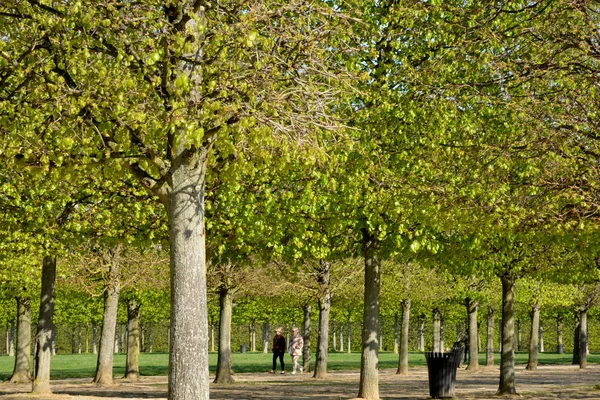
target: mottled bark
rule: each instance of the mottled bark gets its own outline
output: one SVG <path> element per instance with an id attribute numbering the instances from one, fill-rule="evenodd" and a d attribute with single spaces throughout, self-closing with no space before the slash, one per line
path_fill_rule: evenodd
<path id="1" fill-rule="evenodd" d="M 119 293 L 120 289 L 119 284 L 119 266 L 120 248 L 116 247 L 107 251 L 106 259 L 109 269 L 108 279 L 105 283 L 104 294 L 104 308 L 102 326 L 95 377 L 93 382 L 99 385 L 112 385 L 114 382 L 112 373 L 116 330 Z"/>
<path id="2" fill-rule="evenodd" d="M 229 384 L 234 382 L 231 372 L 231 330 L 232 308 L 232 294 L 228 287 L 222 286 L 219 292 L 220 317 L 219 320 L 219 339 L 218 358 L 214 383 L 225 384 Z"/>
<path id="3" fill-rule="evenodd" d="M 328 349 L 329 341 L 329 335 L 330 303 L 330 291 L 329 287 L 330 279 L 330 264 L 324 261 L 320 261 L 317 271 L 317 281 L 319 288 L 319 296 L 318 300 L 319 310 L 319 323 L 317 337 L 317 346 L 316 359 L 313 378 L 322 379 L 327 378 Z"/>
<path id="4" fill-rule="evenodd" d="M 468 334 L 469 345 L 468 364 L 466 369 L 470 371 L 476 371 L 479 369 L 478 354 L 478 329 L 477 322 L 478 302 L 470 298 L 466 298 L 465 303 L 466 308 L 468 316 L 468 326 L 469 336 Z"/>
<path id="5" fill-rule="evenodd" d="M 493 307 L 489 306 L 488 308 L 487 321 L 487 333 L 486 356 L 486 366 L 494 366 L 494 317 L 495 311 Z"/>
<path id="6" fill-rule="evenodd" d="M 363 251 L 365 263 L 365 273 L 364 304 L 362 338 L 362 348 L 360 380 L 358 398 L 372 400 L 379 400 L 378 357 L 379 306 L 380 284 L 380 273 L 379 244 L 376 238 L 364 229 L 363 232 Z"/>
<path id="7" fill-rule="evenodd" d="M 536 370 L 538 363 L 539 337 L 540 306 L 539 304 L 534 304 L 530 310 L 531 326 L 530 338 L 529 351 L 528 361 L 526 367 L 527 370 Z"/>
<path id="8" fill-rule="evenodd" d="M 302 352 L 303 360 L 302 365 L 304 372 L 310 372 L 311 340 L 310 330 L 311 328 L 311 305 L 305 304 L 303 308 L 303 315 L 302 334 L 304 343 Z"/>
<path id="9" fill-rule="evenodd" d="M 30 299 L 23 297 L 16 297 L 17 309 L 16 344 L 16 352 L 13 372 L 9 380 L 12 383 L 27 383 L 31 382 L 30 365 L 31 343 L 31 303 Z"/>
<path id="10" fill-rule="evenodd" d="M 128 319 L 127 328 L 127 343 L 126 366 L 125 378 L 131 380 L 135 380 L 139 379 L 139 356 L 140 352 L 139 345 L 140 320 L 139 315 L 141 305 L 136 301 L 130 298 L 127 302 L 127 315 Z"/>
<path id="11" fill-rule="evenodd" d="M 441 314 L 438 308 L 434 309 L 432 314 L 433 322 L 433 342 L 432 344 L 433 348 L 433 352 L 441 352 L 442 350 L 440 346 L 441 336 Z"/>
<path id="12" fill-rule="evenodd" d="M 579 313 L 579 344 L 578 348 L 579 358 L 579 365 L 581 369 L 587 368 L 587 351 L 588 341 L 587 318 L 587 308 L 580 308 Z"/>
<path id="13" fill-rule="evenodd" d="M 515 337 L 514 326 L 514 290 L 515 280 L 510 276 L 504 274 L 501 278 L 502 284 L 502 341 L 501 354 L 500 377 L 499 387 L 497 395 L 516 394 L 514 363 L 514 341 Z"/>
<path id="14" fill-rule="evenodd" d="M 408 344 L 410 321 L 410 316 L 411 300 L 407 299 L 402 302 L 402 316 L 401 327 L 400 340 L 399 359 L 398 368 L 396 373 L 402 375 L 408 375 Z"/>

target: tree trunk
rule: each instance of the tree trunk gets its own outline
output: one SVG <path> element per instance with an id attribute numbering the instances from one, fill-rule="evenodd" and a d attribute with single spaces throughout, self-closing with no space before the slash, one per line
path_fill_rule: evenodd
<path id="1" fill-rule="evenodd" d="M 13 373 L 10 379 L 10 383 L 27 383 L 31 382 L 30 365 L 31 343 L 31 303 L 30 299 L 22 297 L 16 297 L 17 307 L 17 326 L 16 331 L 17 335 L 16 346 L 16 353 Z"/>
<path id="2" fill-rule="evenodd" d="M 218 358 L 214 383 L 225 384 L 229 384 L 234 382 L 231 373 L 231 330 L 232 308 L 232 296 L 228 287 L 222 286 L 219 292 L 220 318 L 219 319 L 219 339 Z"/>
<path id="3" fill-rule="evenodd" d="M 587 318 L 587 309 L 582 307 L 579 311 L 580 318 L 579 319 L 579 327 L 580 325 L 579 334 L 579 365 L 581 369 L 587 368 L 587 351 L 588 341 Z"/>
<path id="4" fill-rule="evenodd" d="M 75 354 L 76 352 L 76 332 L 75 328 L 72 327 L 71 332 L 71 354 Z"/>
<path id="5" fill-rule="evenodd" d="M 402 317 L 401 328 L 399 356 L 399 361 L 398 368 L 396 373 L 402 375 L 408 375 L 408 344 L 410 321 L 410 316 L 411 300 L 407 299 L 402 302 Z"/>
<path id="6" fill-rule="evenodd" d="M 7 352 L 8 356 L 13 357 L 14 357 L 15 353 L 14 339 L 15 335 L 15 327 L 13 323 L 11 322 L 7 330 L 7 345 L 6 343 Z"/>
<path id="7" fill-rule="evenodd" d="M 347 317 L 347 347 L 347 353 L 350 354 L 352 350 L 351 349 L 351 313 L 349 310 Z"/>
<path id="8" fill-rule="evenodd" d="M 489 306 L 488 308 L 487 323 L 487 334 L 486 357 L 486 366 L 494 366 L 494 317 L 495 311 L 493 307 Z"/>
<path id="9" fill-rule="evenodd" d="M 337 352 L 338 350 L 337 342 L 336 329 L 336 324 L 334 319 L 332 322 L 332 347 L 334 352 Z"/>
<path id="10" fill-rule="evenodd" d="M 383 347 L 384 331 L 383 333 L 384 317 L 382 316 L 380 316 L 379 331 L 378 335 L 379 345 L 379 351 L 381 352 L 383 351 Z"/>
<path id="11" fill-rule="evenodd" d="M 302 332 L 304 343 L 302 352 L 303 358 L 303 362 L 302 364 L 304 372 L 310 372 L 310 364 L 311 360 L 310 358 L 311 354 L 310 350 L 311 350 L 310 332 L 311 326 L 311 305 L 305 304 L 303 308 L 303 319 Z"/>
<path id="12" fill-rule="evenodd" d="M 418 351 L 424 352 L 425 348 L 424 333 L 425 323 L 425 319 L 422 315 L 419 317 L 418 324 L 418 328 L 417 332 L 418 338 L 417 337 L 418 347 Z"/>
<path id="13" fill-rule="evenodd" d="M 521 351 L 522 349 L 522 345 L 521 326 L 521 321 L 519 318 L 517 321 L 517 351 Z"/>
<path id="14" fill-rule="evenodd" d="M 139 337 L 140 325 L 139 321 L 140 305 L 135 300 L 131 299 L 127 301 L 127 315 L 128 319 L 127 328 L 127 344 L 126 369 L 125 378 L 131 380 L 135 380 L 139 379 Z"/>
<path id="15" fill-rule="evenodd" d="M 167 181 L 170 189 L 166 203 L 169 227 L 171 283 L 171 313 L 168 391 L 168 400 L 181 400 L 186 399 L 209 400 L 208 339 L 208 325 L 204 217 L 204 200 L 206 165 L 209 149 L 204 148 L 200 151 L 186 152 L 185 132 L 179 131 L 174 133 L 180 137 L 179 144 L 173 151 L 172 163 Z"/>
<path id="16" fill-rule="evenodd" d="M 539 352 L 542 353 L 544 352 L 544 343 L 543 326 L 541 321 L 540 319 L 539 336 Z"/>
<path id="17" fill-rule="evenodd" d="M 329 288 L 330 276 L 330 263 L 320 260 L 317 272 L 317 280 L 319 288 L 319 297 L 318 301 L 319 309 L 319 322 L 317 338 L 317 346 L 316 359 L 313 377 L 319 379 L 327 379 L 327 373 L 328 351 L 329 327 L 330 307 L 330 292 Z"/>
<path id="18" fill-rule="evenodd" d="M 465 303 L 467 311 L 468 316 L 469 344 L 468 364 L 466 369 L 470 371 L 476 371 L 479 369 L 478 356 L 478 329 L 477 322 L 478 302 L 470 298 L 466 298 Z"/>
<path id="19" fill-rule="evenodd" d="M 358 398 L 372 400 L 379 399 L 378 360 L 378 346 L 379 314 L 380 274 L 380 260 L 378 256 L 379 244 L 374 236 L 363 229 L 363 247 L 365 267 L 364 310 L 363 314 L 362 347 L 360 381 Z"/>
<path id="20" fill-rule="evenodd" d="M 564 350 L 563 337 L 563 318 L 561 314 L 557 315 L 557 350 L 556 350 L 558 354 L 563 354 Z"/>
<path id="21" fill-rule="evenodd" d="M 149 353 L 153 353 L 153 323 L 149 323 L 148 326 L 148 351 Z"/>
<path id="22" fill-rule="evenodd" d="M 250 350 L 252 352 L 256 352 L 256 325 L 254 321 L 252 321 L 251 327 Z"/>
<path id="23" fill-rule="evenodd" d="M 86 324 L 85 333 L 85 352 L 86 354 L 89 353 L 89 325 Z"/>
<path id="24" fill-rule="evenodd" d="M 398 354 L 399 343 L 398 340 L 398 314 L 397 311 L 394 315 L 394 322 L 393 331 L 394 341 L 393 350 L 393 354 Z"/>
<path id="25" fill-rule="evenodd" d="M 339 350 L 340 352 L 344 352 L 344 326 L 341 322 L 339 325 L 339 342 L 340 342 L 339 346 Z"/>
<path id="26" fill-rule="evenodd" d="M 77 337 L 77 353 L 80 354 L 82 353 L 82 329 L 81 324 L 78 324 Z"/>
<path id="27" fill-rule="evenodd" d="M 97 324 L 96 322 L 92 322 L 92 352 L 93 354 L 97 354 Z"/>
<path id="28" fill-rule="evenodd" d="M 119 274 L 119 257 L 120 248 L 116 247 L 109 250 L 107 255 L 109 267 L 109 273 L 108 280 L 105 285 L 104 294 L 104 308 L 102 326 L 95 377 L 93 382 L 99 385 L 112 385 L 114 381 L 112 372 L 116 329 L 119 292 L 120 291 L 118 278 Z"/>
<path id="29" fill-rule="evenodd" d="M 536 370 L 538 363 L 539 337 L 540 306 L 539 304 L 533 304 L 530 312 L 531 322 L 530 342 L 529 347 L 529 353 L 528 362 L 526 366 L 526 370 Z"/>
<path id="30" fill-rule="evenodd" d="M 514 287 L 515 283 L 514 278 L 504 274 L 501 278 L 502 284 L 502 341 L 501 354 L 500 377 L 499 388 L 497 392 L 498 395 L 512 394 L 516 394 L 515 382 L 514 359 L 514 341 L 515 337 L 514 333 Z"/>
<path id="31" fill-rule="evenodd" d="M 433 311 L 433 342 L 432 344 L 433 348 L 433 352 L 441 352 L 440 344 L 441 334 L 441 317 L 440 310 L 436 308 Z"/>
<path id="32" fill-rule="evenodd" d="M 117 324 L 115 329 L 114 342 L 113 350 L 114 354 L 118 354 L 119 352 L 119 335 L 118 331 L 119 325 Z"/>
<path id="33" fill-rule="evenodd" d="M 263 341 L 263 353 L 266 354 L 268 353 L 269 338 L 269 334 L 270 328 L 269 321 L 265 321 L 263 328 L 263 333 L 262 337 Z"/>
<path id="34" fill-rule="evenodd" d="M 575 322 L 574 333 L 573 340 L 574 338 L 573 359 L 572 364 L 577 365 L 581 364 L 580 363 L 580 332 L 581 328 L 580 321 L 580 316 L 579 312 L 575 312 Z"/>

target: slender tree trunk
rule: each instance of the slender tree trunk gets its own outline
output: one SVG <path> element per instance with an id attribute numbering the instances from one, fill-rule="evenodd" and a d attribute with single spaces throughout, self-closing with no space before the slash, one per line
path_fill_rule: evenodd
<path id="1" fill-rule="evenodd" d="M 564 350 L 563 337 L 563 319 L 562 315 L 558 314 L 557 317 L 557 353 L 562 354 L 563 354 Z"/>
<path id="2" fill-rule="evenodd" d="M 542 322 L 540 319 L 539 336 L 539 352 L 542 353 L 544 352 L 544 342 L 543 327 Z"/>
<path id="3" fill-rule="evenodd" d="M 93 382 L 99 385 L 112 385 L 114 381 L 112 373 L 116 330 L 119 293 L 120 290 L 118 276 L 119 276 L 120 248 L 116 247 L 108 251 L 107 260 L 109 264 L 109 277 L 104 290 L 104 308 L 102 326 L 95 377 Z"/>
<path id="4" fill-rule="evenodd" d="M 398 354 L 399 345 L 398 338 L 399 334 L 398 333 L 398 315 L 397 311 L 394 315 L 394 324 L 393 331 L 394 339 L 393 354 Z"/>
<path id="5" fill-rule="evenodd" d="M 514 287 L 515 283 L 514 278 L 504 274 L 501 278 L 502 284 L 502 343 L 501 354 L 500 377 L 499 387 L 497 395 L 516 394 L 515 382 L 514 359 L 514 292 Z"/>
<path id="6" fill-rule="evenodd" d="M 319 297 L 318 301 L 319 307 L 319 322 L 317 338 L 317 348 L 316 359 L 313 377 L 319 379 L 327 379 L 328 348 L 329 330 L 330 306 L 330 291 L 329 287 L 330 277 L 330 263 L 320 260 L 317 272 L 317 280 L 319 288 Z"/>
<path id="7" fill-rule="evenodd" d="M 380 283 L 380 260 L 378 256 L 379 244 L 374 236 L 363 229 L 363 246 L 365 265 L 364 311 L 363 316 L 362 341 L 361 369 L 359 391 L 358 398 L 372 400 L 379 399 L 378 358 L 379 305 Z"/>
<path id="8" fill-rule="evenodd" d="M 70 327 L 71 339 L 71 354 L 75 354 L 76 352 L 76 331 L 74 327 Z"/>
<path id="9" fill-rule="evenodd" d="M 572 364 L 576 365 L 580 364 L 580 334 L 581 330 L 580 317 L 580 313 L 576 311 L 575 318 L 575 322 L 574 333 L 573 340 L 574 338 L 573 359 Z"/>
<path id="10" fill-rule="evenodd" d="M 424 331 L 425 333 L 424 327 L 425 329 L 425 318 L 421 315 L 419 318 L 418 323 L 418 327 L 417 331 L 418 336 L 417 340 L 418 346 L 418 351 L 424 352 L 425 348 Z"/>
<path id="11" fill-rule="evenodd" d="M 268 353 L 269 337 L 270 327 L 268 319 L 264 324 L 263 331 L 262 340 L 263 338 L 263 353 L 266 354 Z"/>
<path id="12" fill-rule="evenodd" d="M 81 324 L 78 324 L 77 337 L 77 350 L 78 354 L 81 354 L 82 352 L 82 329 Z"/>
<path id="13" fill-rule="evenodd" d="M 468 316 L 469 344 L 469 356 L 468 364 L 466 369 L 470 371 L 476 371 L 479 369 L 478 356 L 478 329 L 477 322 L 478 302 L 470 298 L 466 298 L 465 303 Z"/>
<path id="14" fill-rule="evenodd" d="M 526 370 L 536 370 L 538 363 L 539 337 L 540 306 L 539 304 L 533 304 L 530 312 L 531 322 L 531 328 L 529 349 L 529 353 L 528 362 L 526 366 Z"/>
<path id="15" fill-rule="evenodd" d="M 433 352 L 441 352 L 440 344 L 441 334 L 441 317 L 440 310 L 436 308 L 433 311 L 433 342 L 432 344 L 433 348 Z"/>
<path id="16" fill-rule="evenodd" d="M 31 303 L 30 299 L 22 297 L 16 297 L 17 307 L 17 329 L 16 352 L 14 367 L 12 375 L 10 379 L 10 383 L 27 383 L 31 382 L 30 367 L 31 341 Z"/>
<path id="17" fill-rule="evenodd" d="M 118 354 L 119 352 L 119 335 L 118 330 L 119 326 L 117 323 L 115 330 L 114 340 L 114 344 L 113 348 L 114 354 Z"/>
<path id="18" fill-rule="evenodd" d="M 303 308 L 303 320 L 302 331 L 303 339 L 304 343 L 302 352 L 303 356 L 303 362 L 302 364 L 304 372 L 310 372 L 311 340 L 310 332 L 311 326 L 311 305 L 305 304 Z"/>
<path id="19" fill-rule="evenodd" d="M 97 324 L 96 322 L 92 322 L 92 352 L 93 354 L 97 354 Z"/>
<path id="20" fill-rule="evenodd" d="M 340 352 L 344 352 L 344 326 L 341 322 L 339 325 L 339 342 L 340 342 L 339 346 L 339 350 Z"/>
<path id="21" fill-rule="evenodd" d="M 351 346 L 351 313 L 349 310 L 347 317 L 347 352 L 349 355 L 352 351 Z"/>
<path id="22" fill-rule="evenodd" d="M 13 357 L 15 356 L 14 347 L 15 328 L 14 323 L 11 322 L 7 330 L 7 345 L 6 343 L 7 352 L 8 356 Z"/>
<path id="23" fill-rule="evenodd" d="M 85 331 L 85 352 L 86 354 L 89 353 L 89 325 L 86 324 Z"/>
<path id="24" fill-rule="evenodd" d="M 232 296 L 229 288 L 224 285 L 221 288 L 219 292 L 220 315 L 219 322 L 219 339 L 218 358 L 215 378 L 214 383 L 225 384 L 229 384 L 234 382 L 231 373 L 231 329 L 232 307 Z"/>
<path id="25" fill-rule="evenodd" d="M 581 369 L 587 368 L 587 353 L 588 341 L 587 318 L 587 309 L 582 307 L 579 311 L 580 318 L 579 319 L 579 327 L 580 325 L 579 334 L 579 365 Z"/>
<path id="26" fill-rule="evenodd" d="M 148 326 L 148 351 L 149 353 L 153 353 L 153 323 L 149 323 Z"/>
<path id="27" fill-rule="evenodd" d="M 209 148 L 189 153 L 186 149 L 185 133 L 181 130 L 174 134 L 182 138 L 173 150 L 172 162 L 167 182 L 170 188 L 166 202 L 169 227 L 171 283 L 171 313 L 168 391 L 168 400 L 181 400 L 185 399 L 202 400 L 209 400 L 208 339 L 208 324 L 204 218 L 204 202 L 206 167 Z"/>
<path id="28" fill-rule="evenodd" d="M 486 366 L 494 366 L 494 317 L 495 311 L 493 307 L 489 306 L 488 308 L 487 323 L 487 335 L 486 358 Z"/>
<path id="29" fill-rule="evenodd" d="M 251 348 L 251 352 L 256 352 L 256 325 L 254 321 L 253 321 L 251 325 Z"/>
<path id="30" fill-rule="evenodd" d="M 334 319 L 332 322 L 332 343 L 333 351 L 336 352 L 338 351 L 337 341 L 336 330 L 336 324 Z"/>
<path id="31" fill-rule="evenodd" d="M 522 345 L 521 326 L 521 320 L 519 319 L 515 322 L 517 322 L 516 327 L 517 325 L 517 351 L 521 351 L 522 349 Z"/>
<path id="32" fill-rule="evenodd" d="M 408 375 L 408 344 L 410 321 L 410 316 L 411 300 L 407 299 L 402 302 L 402 310 L 401 333 L 400 338 L 399 361 L 398 368 L 396 373 L 402 375 Z"/>
<path id="33" fill-rule="evenodd" d="M 213 322 L 210 327 L 211 329 L 211 338 L 210 336 L 211 344 L 211 351 L 214 352 L 215 352 L 215 325 Z"/>
<path id="34" fill-rule="evenodd" d="M 379 351 L 381 352 L 383 351 L 383 347 L 384 331 L 383 333 L 384 317 L 382 316 L 380 316 L 378 339 L 379 341 Z"/>
<path id="35" fill-rule="evenodd" d="M 57 350 L 56 346 L 57 338 L 57 329 L 55 325 L 53 325 L 52 330 L 52 337 L 51 341 L 52 351 L 52 355 L 56 355 Z"/>
<path id="36" fill-rule="evenodd" d="M 129 299 L 127 302 L 127 314 L 128 318 L 127 329 L 127 344 L 126 369 L 125 378 L 131 380 L 135 380 L 139 379 L 139 337 L 140 325 L 139 321 L 140 305 L 134 299 Z"/>

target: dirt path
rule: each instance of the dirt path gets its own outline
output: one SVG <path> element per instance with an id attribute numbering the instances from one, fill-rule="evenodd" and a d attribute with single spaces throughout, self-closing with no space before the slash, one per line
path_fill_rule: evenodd
<path id="1" fill-rule="evenodd" d="M 211 399 L 261 399 L 330 400 L 349 399 L 355 397 L 358 392 L 359 372 L 331 372 L 328 380 L 318 381 L 311 378 L 309 374 L 298 375 L 236 374 L 236 384 L 226 386 L 220 385 L 211 385 Z M 143 377 L 139 382 L 130 382 L 117 379 L 117 384 L 110 387 L 100 388 L 89 383 L 89 379 L 56 380 L 51 383 L 55 394 L 51 396 L 33 396 L 28 393 L 29 385 L 0 384 L 0 400 L 18 399 L 61 400 L 166 399 L 167 377 Z M 519 399 L 600 399 L 600 390 L 594 390 L 593 386 L 600 383 L 600 365 L 591 365 L 587 370 L 581 370 L 575 366 L 540 366 L 537 371 L 527 371 L 521 366 L 517 367 L 516 374 L 517 389 L 520 395 Z M 405 400 L 424 399 L 429 398 L 427 372 L 426 368 L 415 368 L 406 376 L 396 376 L 394 370 L 388 369 L 380 371 L 380 394 L 383 400 Z M 471 373 L 459 368 L 457 376 L 456 397 L 460 399 L 476 400 L 499 399 L 495 394 L 498 384 L 498 367 Z"/>

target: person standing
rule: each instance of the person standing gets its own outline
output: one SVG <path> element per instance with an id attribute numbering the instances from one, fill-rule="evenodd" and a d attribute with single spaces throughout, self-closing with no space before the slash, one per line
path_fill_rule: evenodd
<path id="1" fill-rule="evenodd" d="M 277 328 L 275 331 L 275 335 L 273 339 L 273 345 L 272 349 L 273 353 L 273 369 L 269 372 L 275 374 L 276 370 L 277 358 L 279 358 L 281 367 L 281 374 L 285 374 L 284 356 L 286 348 L 286 341 L 285 337 L 281 333 L 281 328 Z"/>
<path id="2" fill-rule="evenodd" d="M 299 333 L 297 327 L 293 327 L 292 331 L 293 335 L 290 341 L 289 352 L 292 357 L 293 367 L 292 374 L 296 374 L 297 369 L 299 369 L 301 374 L 303 373 L 303 367 L 298 365 L 298 361 L 303 349 L 304 342 L 302 337 Z"/>

